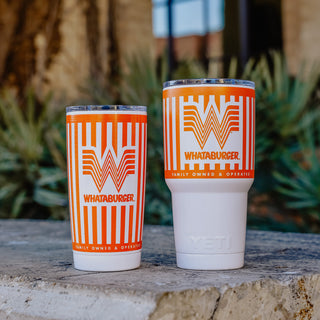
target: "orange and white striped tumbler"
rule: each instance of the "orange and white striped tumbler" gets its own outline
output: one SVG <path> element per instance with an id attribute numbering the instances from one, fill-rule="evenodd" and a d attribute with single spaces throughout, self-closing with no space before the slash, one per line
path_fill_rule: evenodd
<path id="1" fill-rule="evenodd" d="M 66 109 L 69 202 L 74 263 L 75 268 L 82 270 L 95 271 L 118 271 L 136 268 L 140 266 L 143 228 L 145 189 L 147 113 L 145 106 L 120 106 L 114 105 L 98 106 L 90 105 L 88 106 L 71 106 Z"/>
<path id="2" fill-rule="evenodd" d="M 173 216 L 177 263 L 179 267 L 191 269 L 230 269 L 242 267 L 244 262 L 247 204 L 247 193 L 253 182 L 254 172 L 255 91 L 253 82 L 233 79 L 188 79 L 164 82 L 163 98 L 164 147 L 165 155 L 165 176 L 166 182 L 172 194 Z"/>

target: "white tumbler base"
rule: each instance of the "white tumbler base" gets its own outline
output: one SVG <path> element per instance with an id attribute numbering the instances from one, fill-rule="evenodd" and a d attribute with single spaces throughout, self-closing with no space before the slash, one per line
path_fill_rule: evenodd
<path id="1" fill-rule="evenodd" d="M 135 251 L 126 253 L 120 252 L 122 253 L 88 253 L 73 251 L 74 267 L 79 270 L 88 271 L 120 271 L 134 269 L 140 267 L 141 255 L 141 250 Z"/>
<path id="2" fill-rule="evenodd" d="M 231 254 L 209 254 L 211 255 L 203 254 L 196 254 L 178 253 L 176 254 L 177 258 L 177 266 L 184 269 L 205 270 L 220 270 L 237 269 L 243 267 L 244 263 L 244 252 Z"/>

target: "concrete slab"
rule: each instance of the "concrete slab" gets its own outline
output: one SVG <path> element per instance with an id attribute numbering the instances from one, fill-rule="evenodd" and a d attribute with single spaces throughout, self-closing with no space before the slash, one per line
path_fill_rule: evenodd
<path id="1" fill-rule="evenodd" d="M 145 226 L 141 268 L 132 271 L 105 273 L 77 271 L 72 266 L 72 257 L 69 222 L 59 222 L 15 220 L 0 220 L 0 319 L 15 319 L 33 320 L 54 319 L 106 319 L 112 320 L 131 319 L 171 320 L 178 319 L 235 319 L 239 320 L 260 319 L 320 319 L 320 235 L 248 231 L 245 263 L 245 267 L 239 270 L 225 271 L 197 271 L 178 269 L 175 264 L 175 257 L 172 227 Z"/>

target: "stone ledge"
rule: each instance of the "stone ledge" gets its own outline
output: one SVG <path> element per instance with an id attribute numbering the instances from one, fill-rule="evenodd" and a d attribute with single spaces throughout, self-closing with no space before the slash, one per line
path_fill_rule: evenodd
<path id="1" fill-rule="evenodd" d="M 136 320 L 140 319 L 163 320 L 186 319 L 240 320 L 259 319 L 320 319 L 320 235 L 248 231 L 245 263 L 245 267 L 239 270 L 223 271 L 198 271 L 178 269 L 175 264 L 175 257 L 172 227 L 146 226 L 144 230 L 144 240 L 141 268 L 132 271 L 105 273 L 76 271 L 72 266 L 72 257 L 69 226 L 68 222 L 29 221 L 23 220 L 0 220 L 0 319 L 22 319 L 26 320 L 59 319 L 101 319 L 118 320 L 125 319 Z"/>

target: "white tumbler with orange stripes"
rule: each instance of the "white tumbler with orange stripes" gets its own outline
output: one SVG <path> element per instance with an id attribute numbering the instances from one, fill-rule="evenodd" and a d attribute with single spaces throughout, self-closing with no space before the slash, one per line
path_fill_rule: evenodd
<path id="1" fill-rule="evenodd" d="M 175 240 L 178 267 L 190 269 L 216 270 L 223 269 L 233 269 L 242 267 L 244 263 L 247 207 L 247 193 L 253 182 L 254 176 L 255 104 L 255 91 L 253 82 L 233 79 L 188 79 L 164 82 L 163 98 L 164 149 L 165 153 L 165 176 L 166 182 L 172 193 L 173 216 Z"/>
<path id="2" fill-rule="evenodd" d="M 75 106 L 67 107 L 67 138 L 69 201 L 74 263 L 75 268 L 82 270 L 95 271 L 116 271 L 132 269 L 139 267 L 141 258 L 145 189 L 146 149 L 147 115 L 145 106 L 97 106 Z"/>

